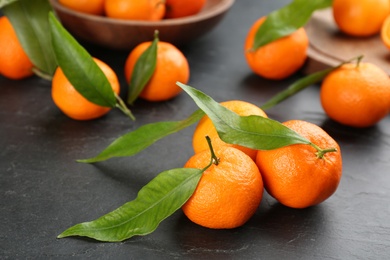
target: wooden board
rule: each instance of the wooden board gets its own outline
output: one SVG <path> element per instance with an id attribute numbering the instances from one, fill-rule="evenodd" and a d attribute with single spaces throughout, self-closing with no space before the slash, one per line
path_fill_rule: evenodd
<path id="1" fill-rule="evenodd" d="M 380 67 L 390 74 L 390 50 L 385 47 L 381 40 L 380 35 L 363 38 L 348 36 L 339 31 L 333 19 L 331 9 L 326 9 L 314 13 L 311 19 L 305 27 L 310 40 L 310 44 L 308 52 L 308 61 L 303 70 L 307 74 L 315 72 L 329 67 L 338 65 L 341 62 L 360 55 L 364 55 L 363 61 L 368 62 L 372 62 Z"/>

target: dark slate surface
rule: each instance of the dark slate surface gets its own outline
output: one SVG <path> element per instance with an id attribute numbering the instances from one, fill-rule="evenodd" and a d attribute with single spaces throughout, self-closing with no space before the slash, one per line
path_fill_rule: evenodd
<path id="1" fill-rule="evenodd" d="M 390 117 L 386 118 L 373 128 L 355 129 L 339 125 L 326 117 L 319 103 L 319 86 L 313 86 L 268 111 L 269 116 L 277 120 L 302 119 L 320 125 L 340 143 L 343 156 L 343 175 L 338 191 L 329 199 L 320 205 L 302 210 L 290 209 L 279 204 L 266 194 L 255 216 L 243 227 L 232 230 L 210 230 L 193 224 L 179 211 L 162 223 L 154 233 L 143 237 L 134 237 L 122 243 L 103 243 L 83 238 L 56 239 L 57 235 L 70 226 L 80 222 L 92 220 L 135 198 L 139 189 L 161 171 L 182 166 L 192 153 L 191 143 L 192 127 L 162 140 L 138 155 L 128 158 L 117 158 L 93 165 L 76 163 L 75 159 L 93 156 L 118 137 L 146 123 L 160 121 L 185 119 L 196 108 L 192 100 L 184 94 L 168 102 L 154 103 L 138 101 L 133 109 L 137 121 L 133 123 L 118 110 L 113 111 L 103 118 L 87 122 L 74 121 L 63 115 L 53 104 L 50 94 L 50 83 L 35 77 L 20 81 L 11 81 L 0 76 L 0 259 L 87 259 L 198 259 L 390 259 Z M 260 105 L 301 76 L 299 73 L 283 81 L 269 81 L 253 75 L 247 66 L 243 56 L 243 42 L 250 25 L 259 17 L 289 2 L 245 0 L 236 2 L 221 24 L 210 33 L 189 45 L 181 47 L 191 66 L 191 85 L 209 94 L 216 100 L 242 99 Z M 93 55 L 105 61 L 115 69 L 124 85 L 123 64 L 128 52 L 114 51 L 83 43 Z"/>

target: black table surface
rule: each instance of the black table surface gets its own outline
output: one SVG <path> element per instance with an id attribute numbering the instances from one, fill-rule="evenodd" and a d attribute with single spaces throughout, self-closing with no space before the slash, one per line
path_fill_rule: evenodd
<path id="1" fill-rule="evenodd" d="M 343 176 L 338 189 L 332 197 L 320 205 L 300 210 L 285 207 L 265 193 L 261 204 L 255 215 L 242 227 L 230 230 L 215 230 L 203 228 L 189 221 L 180 210 L 161 223 L 155 232 L 146 236 L 138 236 L 120 243 L 105 243 L 85 238 L 72 238 L 56 239 L 57 235 L 74 224 L 92 220 L 135 198 L 139 189 L 162 171 L 182 166 L 192 154 L 191 140 L 194 127 L 190 127 L 158 142 L 134 157 L 114 158 L 94 165 L 77 163 L 75 159 L 92 157 L 118 137 L 144 124 L 152 122 L 184 119 L 196 109 L 194 102 L 184 93 L 171 101 L 156 103 L 137 101 L 132 109 L 137 119 L 134 123 L 117 110 L 95 121 L 75 121 L 62 114 L 51 100 L 50 82 L 36 77 L 15 82 L 0 76 L 0 259 L 84 258 L 101 259 L 171 259 L 179 258 L 230 259 L 390 259 L 390 116 L 373 127 L 364 129 L 345 127 L 330 120 L 322 110 L 319 100 L 319 85 L 314 85 L 266 112 L 270 117 L 283 122 L 292 119 L 306 120 L 322 127 L 340 143 L 343 157 Z M 303 75 L 298 73 L 282 81 L 265 80 L 253 74 L 248 67 L 243 56 L 243 42 L 249 28 L 256 19 L 290 1 L 237 1 L 221 23 L 207 35 L 181 48 L 189 61 L 191 69 L 190 85 L 204 91 L 218 101 L 241 99 L 260 105 Z M 116 70 L 123 86 L 122 96 L 126 92 L 122 66 L 129 51 L 115 51 L 82 42 L 92 55 L 105 61 Z"/>

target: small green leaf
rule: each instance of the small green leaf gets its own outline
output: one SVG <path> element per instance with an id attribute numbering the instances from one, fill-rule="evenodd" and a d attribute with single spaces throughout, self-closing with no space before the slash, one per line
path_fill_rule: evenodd
<path id="1" fill-rule="evenodd" d="M 339 65 L 316 72 L 306 76 L 306 77 L 300 79 L 295 82 L 286 89 L 282 91 L 277 94 L 264 104 L 261 108 L 265 110 L 270 108 L 278 104 L 291 96 L 304 89 L 323 80 L 329 73 L 340 67 L 345 64 L 353 61 L 354 60 L 358 60 L 358 62 L 364 57 L 361 55 L 340 63 Z"/>
<path id="2" fill-rule="evenodd" d="M 153 123 L 142 126 L 136 130 L 128 133 L 122 136 L 117 139 L 98 155 L 95 157 L 90 159 L 78 160 L 78 162 L 91 163 L 102 161 L 109 159 L 113 157 L 118 157 L 131 156 L 136 154 L 145 149 L 157 141 L 169 135 L 177 132 L 191 125 L 200 120 L 200 119 L 204 114 L 202 110 L 197 110 L 189 117 L 181 121 L 165 122 L 161 122 Z"/>
<path id="3" fill-rule="evenodd" d="M 55 56 L 58 64 L 61 68 L 67 78 L 78 92 L 88 100 L 98 105 L 108 107 L 115 107 L 117 103 L 115 94 L 107 78 L 100 68 L 93 60 L 89 53 L 80 45 L 60 23 L 52 13 L 49 13 L 49 20 L 50 28 Z"/>
<path id="4" fill-rule="evenodd" d="M 264 105 L 260 107 L 265 110 L 270 108 L 278 104 L 283 101 L 289 97 L 306 88 L 310 86 L 319 82 L 325 77 L 332 71 L 336 68 L 329 68 L 324 70 L 316 72 L 298 80 L 291 85 L 286 89 L 278 93 L 264 104 Z"/>
<path id="5" fill-rule="evenodd" d="M 57 65 L 52 48 L 47 15 L 49 11 L 52 11 L 52 7 L 47 0 L 20 0 L 16 1 L 4 1 L 0 2 L 0 6 L 5 15 L 9 18 L 15 30 L 19 40 L 25 51 L 35 67 L 35 73 L 41 77 L 51 79 Z"/>
<path id="6" fill-rule="evenodd" d="M 332 6 L 332 0 L 317 0 L 313 1 L 301 0 L 294 0 L 289 4 L 283 7 L 268 14 L 266 19 L 264 23 L 260 26 L 256 34 L 253 45 L 252 49 L 255 50 L 271 42 L 280 38 L 288 35 L 292 33 L 301 27 L 305 25 L 310 18 L 313 12 L 317 10 L 326 8 Z"/>
<path id="7" fill-rule="evenodd" d="M 129 84 L 128 98 L 127 100 L 128 104 L 132 104 L 138 97 L 152 76 L 155 70 L 157 61 L 157 48 L 159 39 L 158 38 L 158 32 L 156 31 L 153 42 L 142 54 L 137 61 L 134 67 Z"/>
<path id="8" fill-rule="evenodd" d="M 190 168 L 179 168 L 166 171 L 161 173 L 140 190 L 136 199 L 125 204 L 113 211 L 93 221 L 81 223 L 71 227 L 57 237 L 60 238 L 71 236 L 86 236 L 100 241 L 115 242 L 123 241 L 136 235 L 146 235 L 152 232 L 158 227 L 159 223 L 171 215 L 181 207 L 192 195 L 202 175 L 202 170 Z"/>
<path id="9" fill-rule="evenodd" d="M 181 88 L 191 96 L 200 109 L 202 109 L 212 121 L 217 130 L 219 135 L 222 140 L 228 143 L 240 145 L 254 149 L 261 150 L 270 150 L 293 144 L 311 144 L 311 142 L 294 131 L 274 120 L 259 116 L 240 116 L 219 104 L 210 97 L 200 91 L 181 83 L 177 83 Z"/>

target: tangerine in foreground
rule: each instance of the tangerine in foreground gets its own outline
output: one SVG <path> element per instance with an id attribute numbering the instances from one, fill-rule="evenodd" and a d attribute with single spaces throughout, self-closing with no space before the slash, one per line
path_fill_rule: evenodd
<path id="1" fill-rule="evenodd" d="M 25 78 L 33 75 L 33 65 L 23 48 L 19 41 L 15 31 L 11 23 L 7 17 L 3 16 L 4 17 L 0 17 L 0 74 L 8 78 L 17 80 Z"/>
<path id="2" fill-rule="evenodd" d="M 81 95 L 73 86 L 68 80 L 59 66 L 55 72 L 53 77 L 52 84 L 52 96 L 53 100 L 56 105 L 62 112 L 68 116 L 73 119 L 80 120 L 86 120 L 95 119 L 100 117 L 108 113 L 111 109 L 110 107 L 106 107 L 100 106 L 91 102 Z M 94 60 L 106 76 L 113 90 L 117 94 L 119 94 L 120 88 L 119 82 L 117 77 L 114 71 L 106 64 L 98 59 L 94 58 Z"/>
<path id="3" fill-rule="evenodd" d="M 242 151 L 255 160 L 257 152 L 256 150 L 241 146 L 233 144 L 229 144 L 222 141 L 219 137 L 218 133 L 211 120 L 206 114 L 199 122 L 193 134 L 192 143 L 195 154 L 196 153 L 209 149 L 205 136 L 209 136 L 213 144 L 213 147 L 226 146 L 230 146 L 238 149 Z M 220 104 L 225 107 L 241 116 L 245 116 L 254 115 L 260 116 L 267 117 L 266 113 L 262 109 L 255 105 L 251 103 L 245 101 L 237 100 L 231 100 L 229 101 L 221 102 Z"/>
<path id="4" fill-rule="evenodd" d="M 159 41 L 157 47 L 157 59 L 155 71 L 150 79 L 140 94 L 139 97 L 149 101 L 163 101 L 168 100 L 178 95 L 183 90 L 175 83 L 179 81 L 185 84 L 188 82 L 190 75 L 190 70 L 188 62 L 183 53 L 176 47 L 170 43 L 161 41 Z M 127 82 L 130 82 L 136 62 L 144 52 L 152 43 L 151 41 L 149 42 L 145 42 L 138 45 L 131 51 L 126 60 L 124 71 Z"/>
<path id="5" fill-rule="evenodd" d="M 259 171 L 253 160 L 247 155 L 236 148 L 223 146 L 216 149 L 215 154 L 219 158 L 218 165 L 214 162 L 203 174 L 194 193 L 187 202 L 183 205 L 182 209 L 185 215 L 193 222 L 204 227 L 216 229 L 229 229 L 239 227 L 248 221 L 256 211 L 261 201 L 263 193 L 263 182 Z M 183 167 L 203 169 L 210 163 L 211 153 L 208 149 L 192 156 Z"/>
<path id="6" fill-rule="evenodd" d="M 244 47 L 246 60 L 251 70 L 260 76 L 269 79 L 278 80 L 286 78 L 300 69 L 306 60 L 309 41 L 308 37 L 304 28 L 300 28 L 296 31 L 289 35 L 276 40 L 259 48 L 256 50 L 252 50 L 252 48 L 257 31 L 264 21 L 265 21 L 266 17 L 262 17 L 255 22 L 250 29 L 246 38 Z"/>
<path id="7" fill-rule="evenodd" d="M 304 144 L 296 144 L 272 150 L 262 151 L 258 151 L 256 162 L 259 168 L 263 178 L 265 188 L 268 193 L 283 205 L 294 208 L 304 208 L 316 205 L 328 199 L 336 190 L 339 184 L 342 174 L 342 159 L 339 146 L 335 140 L 331 137 L 321 128 L 309 122 L 297 120 L 293 120 L 282 123 L 286 126 L 295 131 L 322 149 L 329 149 L 329 152 L 325 153 L 321 159 L 318 155 L 317 149 L 310 145 Z M 332 151 L 334 147 L 337 151 Z"/>
<path id="8" fill-rule="evenodd" d="M 354 127 L 368 127 L 374 125 L 387 115 L 390 111 L 390 79 L 386 72 L 374 64 L 360 62 L 357 64 L 346 64 L 335 70 L 325 77 L 321 86 L 320 95 L 322 107 L 328 116 L 334 120 L 342 124 Z"/>

